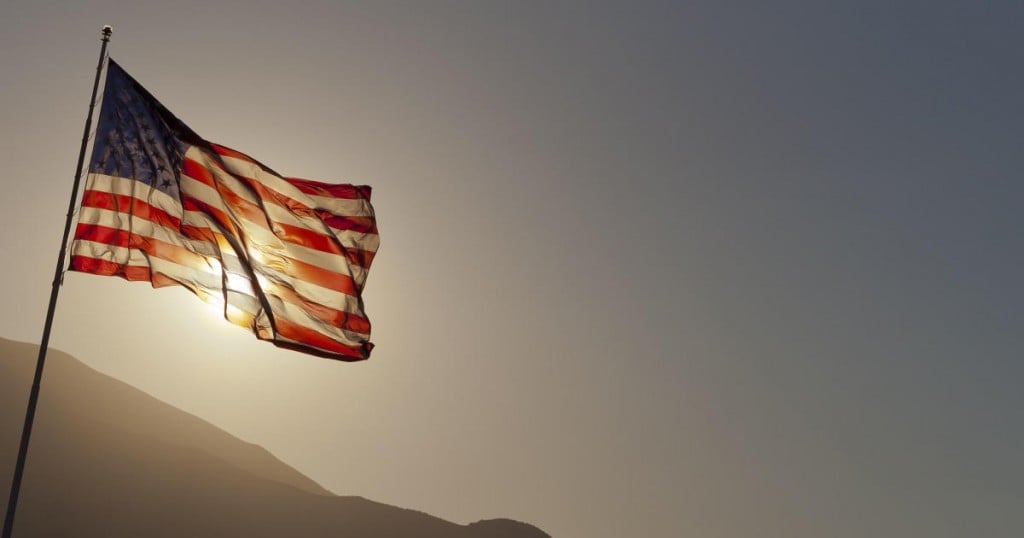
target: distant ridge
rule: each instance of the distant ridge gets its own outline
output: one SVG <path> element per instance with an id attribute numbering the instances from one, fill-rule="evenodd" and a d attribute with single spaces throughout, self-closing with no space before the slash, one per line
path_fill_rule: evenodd
<path id="1" fill-rule="evenodd" d="M 505 519 L 486 520 L 463 526 L 420 512 L 391 506 L 352 496 L 336 496 L 258 446 L 240 440 L 207 422 L 157 400 L 132 387 L 89 368 L 66 353 L 50 349 L 15 526 L 15 536 L 79 537 L 84 538 L 129 536 L 152 537 L 282 537 L 551 538 L 532 525 Z M 0 491 L 8 492 L 38 346 L 0 339 Z"/>

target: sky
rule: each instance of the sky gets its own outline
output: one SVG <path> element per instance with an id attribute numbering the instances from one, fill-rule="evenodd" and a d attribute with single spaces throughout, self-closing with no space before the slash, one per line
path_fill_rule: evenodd
<path id="1" fill-rule="evenodd" d="M 189 126 L 209 140 L 244 151 L 286 175 L 372 185 L 382 243 L 363 294 L 377 347 L 369 361 L 348 365 L 275 348 L 217 317 L 186 291 L 76 273 L 65 275 L 50 345 L 269 451 L 338 494 L 359 495 L 464 523 L 497 516 L 526 520 L 558 538 L 679 537 L 1013 537 L 1024 534 L 1024 330 L 1023 241 L 1024 10 L 1018 2 L 534 2 L 4 1 L 0 10 L 0 149 L 6 172 L 1 200 L 0 336 L 34 343 L 40 336 L 104 23 L 114 27 L 109 54 Z"/>

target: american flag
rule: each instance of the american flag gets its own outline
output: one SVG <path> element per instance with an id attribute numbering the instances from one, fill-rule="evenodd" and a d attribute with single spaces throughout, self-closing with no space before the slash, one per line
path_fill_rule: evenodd
<path id="1" fill-rule="evenodd" d="M 153 287 L 181 285 L 223 311 L 224 319 L 252 330 L 260 340 L 322 356 L 348 361 L 367 359 L 373 346 L 361 295 L 379 240 L 368 186 L 324 183 L 282 176 L 243 153 L 204 140 L 172 114 L 114 61 L 109 59 L 100 117 L 71 253 L 70 270 L 151 282 Z"/>

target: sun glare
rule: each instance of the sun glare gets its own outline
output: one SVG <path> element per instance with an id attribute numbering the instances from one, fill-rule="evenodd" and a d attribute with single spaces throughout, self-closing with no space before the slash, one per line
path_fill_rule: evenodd
<path id="1" fill-rule="evenodd" d="M 215 315 L 219 318 L 223 319 L 224 315 L 225 305 L 223 298 L 219 296 L 210 294 L 203 297 L 202 298 L 207 309 L 211 313 Z"/>

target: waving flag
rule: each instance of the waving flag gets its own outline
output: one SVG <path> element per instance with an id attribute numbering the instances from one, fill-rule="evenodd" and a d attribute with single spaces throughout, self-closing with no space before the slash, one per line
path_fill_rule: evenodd
<path id="1" fill-rule="evenodd" d="M 226 320 L 251 329 L 260 340 L 322 356 L 349 361 L 367 359 L 373 346 L 361 295 L 379 239 L 370 198 L 371 187 L 335 184 L 284 177 L 243 153 L 206 141 L 180 121 L 116 63 L 110 59 L 94 147 L 71 252 L 70 270 L 151 282 L 153 287 L 180 285 L 222 310 Z"/>

